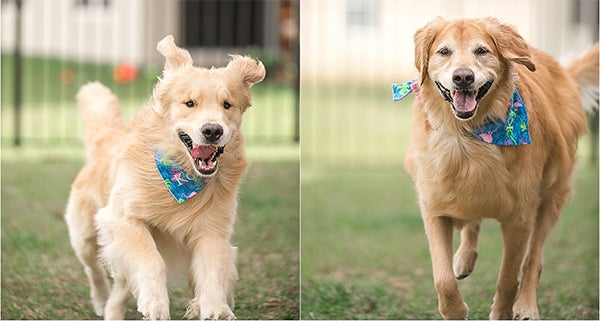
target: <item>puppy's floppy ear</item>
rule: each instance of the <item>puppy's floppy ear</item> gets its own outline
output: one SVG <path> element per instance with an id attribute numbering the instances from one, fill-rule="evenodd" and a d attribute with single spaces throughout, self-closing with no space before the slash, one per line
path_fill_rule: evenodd
<path id="1" fill-rule="evenodd" d="M 240 75 L 242 82 L 249 86 L 261 82 L 265 78 L 266 72 L 264 65 L 259 61 L 246 56 L 231 55 L 231 60 L 226 67 L 233 73 L 237 75 Z"/>
<path id="2" fill-rule="evenodd" d="M 447 22 L 441 17 L 436 17 L 435 19 L 416 31 L 414 36 L 415 54 L 415 65 L 419 72 L 420 77 L 419 81 L 419 85 L 422 85 L 428 75 L 429 52 L 438 33 Z"/>
<path id="3" fill-rule="evenodd" d="M 496 47 L 497 47 L 499 56 L 508 61 L 517 63 L 526 66 L 531 72 L 536 70 L 535 64 L 533 63 L 529 48 L 525 40 L 521 37 L 513 26 L 501 23 L 496 18 L 486 18 L 485 20 L 488 26 L 488 29 Z"/>
<path id="4" fill-rule="evenodd" d="M 174 41 L 174 38 L 171 34 L 159 41 L 156 47 L 157 51 L 163 55 L 166 59 L 165 66 L 164 68 L 165 72 L 171 71 L 177 69 L 186 65 L 191 65 L 193 62 L 191 57 L 188 51 L 184 49 L 177 47 Z"/>

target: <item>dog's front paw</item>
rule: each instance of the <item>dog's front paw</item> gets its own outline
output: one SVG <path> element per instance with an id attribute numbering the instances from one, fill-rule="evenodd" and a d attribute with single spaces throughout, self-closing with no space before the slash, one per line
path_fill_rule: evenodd
<path id="1" fill-rule="evenodd" d="M 213 305 L 208 305 L 210 304 L 201 306 L 200 319 L 203 320 L 235 320 L 236 318 L 231 309 L 228 305 L 224 304 L 211 306 Z"/>
<path id="2" fill-rule="evenodd" d="M 489 320 L 512 320 L 512 314 L 511 312 L 503 311 L 491 311 L 489 315 Z"/>
<path id="3" fill-rule="evenodd" d="M 539 314 L 539 312 L 536 304 L 522 304 L 518 301 L 513 307 L 513 316 L 514 320 L 538 320 L 540 319 Z"/>
<path id="4" fill-rule="evenodd" d="M 448 306 L 444 307 L 439 305 L 439 311 L 442 316 L 445 320 L 467 320 L 469 311 L 468 305 L 464 301 L 463 303 L 453 306 Z"/>
<path id="5" fill-rule="evenodd" d="M 474 269 L 475 265 L 478 255 L 475 250 L 469 250 L 459 249 L 455 254 L 453 258 L 453 268 L 456 279 L 463 279 L 470 275 Z"/>
<path id="6" fill-rule="evenodd" d="M 149 294 L 140 294 L 137 304 L 138 304 L 138 311 L 143 315 L 143 319 L 148 320 L 166 320 L 170 319 L 169 304 L 169 300 L 167 295 Z"/>

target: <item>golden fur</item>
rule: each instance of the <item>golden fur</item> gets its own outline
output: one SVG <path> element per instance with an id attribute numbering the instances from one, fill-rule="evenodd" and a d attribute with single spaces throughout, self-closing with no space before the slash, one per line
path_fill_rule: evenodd
<path id="1" fill-rule="evenodd" d="M 264 79 L 265 71 L 263 64 L 247 57 L 233 56 L 227 67 L 207 69 L 192 66 L 192 58 L 187 51 L 176 46 L 172 37 L 168 36 L 157 44 L 157 50 L 166 57 L 165 70 L 154 90 L 149 104 L 143 108 L 126 128 L 121 119 L 116 97 L 105 87 L 96 82 L 83 86 L 77 96 L 85 131 L 86 163 L 72 185 L 66 216 L 72 245 L 88 276 L 92 300 L 96 313 L 108 319 L 124 319 L 127 300 L 131 293 L 137 300 L 137 309 L 146 319 L 166 319 L 170 317 L 167 284 L 167 271 L 171 274 L 178 268 L 189 277 L 194 296 L 188 307 L 186 316 L 204 319 L 233 319 L 233 288 L 238 275 L 235 266 L 236 249 L 229 245 L 236 215 L 239 184 L 248 166 L 243 147 L 243 139 L 240 129 L 243 113 L 251 104 L 250 86 Z M 202 125 L 215 122 L 224 128 L 217 144 L 226 146 L 218 159 L 216 173 L 211 174 L 210 181 L 203 191 L 180 205 L 170 194 L 157 170 L 152 154 L 154 147 L 164 150 L 190 172 L 196 171 L 190 153 L 177 134 L 184 130 L 197 145 L 203 140 Z M 99 258 L 107 265 L 114 280 L 111 290 Z M 185 105 L 192 100 L 192 107 Z M 232 106 L 225 108 L 225 101 Z"/>
<path id="2" fill-rule="evenodd" d="M 420 93 L 413 106 L 414 120 L 405 165 L 416 185 L 432 261 L 434 282 L 438 295 L 440 314 L 446 319 L 466 319 L 468 312 L 456 280 L 468 276 L 472 271 L 477 257 L 476 246 L 481 219 L 490 218 L 500 221 L 504 245 L 497 289 L 491 309 L 490 319 L 539 319 L 536 292 L 542 268 L 542 249 L 546 238 L 558 219 L 562 208 L 572 193 L 572 176 L 576 162 L 576 149 L 579 136 L 587 131 L 586 119 L 580 99 L 580 88 L 598 88 L 598 45 L 566 68 L 562 68 L 552 57 L 528 45 L 513 27 L 501 23 L 494 18 L 447 21 L 438 17 L 415 33 L 415 64 L 420 73 Z M 489 144 L 470 137 L 464 134 L 482 125 L 486 119 L 504 119 L 506 108 L 516 86 L 527 108 L 532 144 L 505 147 Z M 436 80 L 449 89 L 453 84 L 452 75 L 459 68 L 467 68 L 473 72 L 475 87 L 493 79 L 492 87 L 478 103 L 475 114 L 470 119 L 460 119 L 435 85 Z M 452 257 L 453 227 L 462 229 L 460 246 Z M 519 289 L 519 275 L 523 261 L 523 275 Z M 519 299 L 514 301 L 520 288 Z"/>

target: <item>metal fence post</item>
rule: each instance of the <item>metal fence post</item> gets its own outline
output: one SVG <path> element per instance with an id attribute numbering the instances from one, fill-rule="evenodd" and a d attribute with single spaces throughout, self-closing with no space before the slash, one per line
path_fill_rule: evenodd
<path id="1" fill-rule="evenodd" d="M 21 44 L 21 26 L 22 0 L 15 0 L 15 36 L 14 59 L 14 125 L 14 145 L 18 147 L 21 145 L 21 114 L 22 92 L 22 77 Z"/>

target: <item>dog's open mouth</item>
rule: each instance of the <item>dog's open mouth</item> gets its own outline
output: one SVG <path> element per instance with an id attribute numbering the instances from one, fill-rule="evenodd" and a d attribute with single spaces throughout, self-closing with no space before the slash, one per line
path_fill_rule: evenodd
<path id="1" fill-rule="evenodd" d="M 218 157 L 224 152 L 224 146 L 217 146 L 208 144 L 204 145 L 198 145 L 194 144 L 190 136 L 183 132 L 178 133 L 180 139 L 186 147 L 192 158 L 195 169 L 203 176 L 209 176 L 215 173 L 218 167 Z"/>
<path id="2" fill-rule="evenodd" d="M 459 90 L 451 91 L 443 86 L 440 82 L 435 82 L 440 92 L 445 99 L 447 101 L 451 104 L 456 117 L 462 120 L 467 120 L 471 118 L 476 114 L 478 103 L 487 93 L 492 85 L 493 81 L 492 79 L 483 85 L 478 89 L 473 91 L 465 90 Z"/>

